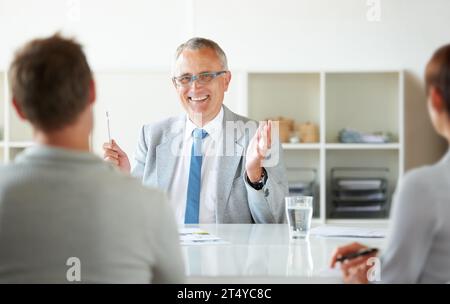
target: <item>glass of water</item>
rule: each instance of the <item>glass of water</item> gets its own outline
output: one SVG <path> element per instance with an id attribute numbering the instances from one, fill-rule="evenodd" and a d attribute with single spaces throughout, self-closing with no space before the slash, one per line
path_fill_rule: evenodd
<path id="1" fill-rule="evenodd" d="M 291 196 L 285 198 L 287 222 L 288 222 L 290 238 L 294 239 L 301 238 L 306 238 L 309 234 L 309 229 L 310 231 L 313 209 L 313 196 Z"/>

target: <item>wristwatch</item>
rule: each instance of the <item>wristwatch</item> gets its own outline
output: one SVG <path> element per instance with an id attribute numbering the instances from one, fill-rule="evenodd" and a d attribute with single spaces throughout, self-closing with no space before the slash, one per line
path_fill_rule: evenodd
<path id="1" fill-rule="evenodd" d="M 261 178 L 259 181 L 255 182 L 254 183 L 249 180 L 248 175 L 246 175 L 247 182 L 248 182 L 250 186 L 256 190 L 261 190 L 264 186 L 266 183 L 268 177 L 265 168 L 262 168 L 262 173 Z"/>

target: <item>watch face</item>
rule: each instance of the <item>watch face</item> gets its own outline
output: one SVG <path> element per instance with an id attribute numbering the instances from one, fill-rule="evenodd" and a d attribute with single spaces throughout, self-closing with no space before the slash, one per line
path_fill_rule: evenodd
<path id="1" fill-rule="evenodd" d="M 259 190 L 263 188 L 264 184 L 260 182 L 252 185 L 254 189 Z"/>

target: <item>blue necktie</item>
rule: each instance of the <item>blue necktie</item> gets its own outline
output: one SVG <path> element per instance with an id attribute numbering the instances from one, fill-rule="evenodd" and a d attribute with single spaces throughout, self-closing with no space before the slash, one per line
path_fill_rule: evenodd
<path id="1" fill-rule="evenodd" d="M 185 224 L 199 224 L 199 211 L 200 195 L 201 177 L 202 155 L 202 148 L 201 150 L 202 141 L 208 134 L 205 130 L 197 128 L 193 130 L 193 142 L 191 150 L 191 154 L 189 175 L 187 195 L 185 218 Z"/>

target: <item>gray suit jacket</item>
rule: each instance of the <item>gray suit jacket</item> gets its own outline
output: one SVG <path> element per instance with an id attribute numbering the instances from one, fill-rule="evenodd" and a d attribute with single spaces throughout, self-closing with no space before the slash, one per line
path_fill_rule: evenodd
<path id="1" fill-rule="evenodd" d="M 244 128 L 248 122 L 256 127 L 256 122 L 235 114 L 223 105 L 224 111 L 223 125 L 224 129 L 224 145 L 229 153 L 222 157 L 219 167 L 217 202 L 216 209 L 216 223 L 281 223 L 285 221 L 284 198 L 288 193 L 287 181 L 285 169 L 283 162 L 281 146 L 278 141 L 278 162 L 273 166 L 265 167 L 268 177 L 266 184 L 261 190 L 257 191 L 246 182 L 245 176 L 245 153 L 249 142 L 256 130 L 251 130 Z M 186 115 L 182 115 L 178 117 L 171 117 L 156 123 L 143 126 L 135 155 L 136 165 L 132 171 L 133 175 L 142 179 L 144 185 L 156 186 L 168 191 L 174 172 L 179 150 L 182 144 Z M 225 132 L 227 125 L 236 126 L 233 132 Z"/>

